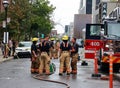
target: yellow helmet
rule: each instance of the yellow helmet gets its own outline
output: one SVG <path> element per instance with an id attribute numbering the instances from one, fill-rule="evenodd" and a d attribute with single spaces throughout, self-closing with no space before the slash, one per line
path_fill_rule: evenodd
<path id="1" fill-rule="evenodd" d="M 53 38 L 50 38 L 51 41 L 56 39 L 52 37 Z"/>
<path id="2" fill-rule="evenodd" d="M 34 37 L 33 39 L 32 37 L 32 41 L 38 41 L 38 38 Z"/>
<path id="3" fill-rule="evenodd" d="M 62 40 L 68 40 L 68 36 L 66 35 L 65 34 L 62 38 Z"/>

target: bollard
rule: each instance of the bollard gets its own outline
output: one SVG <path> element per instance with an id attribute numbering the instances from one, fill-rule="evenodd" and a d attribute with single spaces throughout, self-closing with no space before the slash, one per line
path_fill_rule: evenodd
<path id="1" fill-rule="evenodd" d="M 113 63 L 112 58 L 112 54 L 110 54 L 109 67 L 109 88 L 113 88 Z"/>
<path id="2" fill-rule="evenodd" d="M 94 74 L 92 74 L 92 77 L 101 77 L 101 74 L 98 74 L 98 64 L 97 59 L 96 55 L 97 57 L 96 53 L 96 49 L 95 48 L 95 52 L 94 55 L 95 53 L 94 62 Z"/>

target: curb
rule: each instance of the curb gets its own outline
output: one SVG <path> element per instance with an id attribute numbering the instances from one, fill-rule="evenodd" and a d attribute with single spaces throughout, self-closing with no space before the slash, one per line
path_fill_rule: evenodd
<path id="1" fill-rule="evenodd" d="M 13 59 L 13 57 L 7 57 L 9 58 L 0 58 L 1 59 L 0 62 L 0 63 L 5 62 L 6 62 Z"/>

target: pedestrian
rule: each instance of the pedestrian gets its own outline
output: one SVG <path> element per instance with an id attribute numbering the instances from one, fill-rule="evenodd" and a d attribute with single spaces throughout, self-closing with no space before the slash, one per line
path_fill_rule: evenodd
<path id="1" fill-rule="evenodd" d="M 45 38 L 41 43 L 40 45 L 39 43 L 39 49 L 41 53 L 39 60 L 40 59 L 39 73 L 39 74 L 43 74 L 44 71 L 46 75 L 50 75 L 50 58 L 49 54 L 50 50 L 49 37 L 50 36 L 46 36 Z"/>
<path id="2" fill-rule="evenodd" d="M 66 67 L 67 75 L 70 75 L 70 54 L 71 46 L 68 42 L 68 36 L 64 35 L 62 38 L 63 41 L 60 45 L 60 62 L 59 75 L 63 75 L 64 67 Z"/>
<path id="3" fill-rule="evenodd" d="M 9 49 L 8 56 L 11 56 L 12 46 L 12 42 L 11 38 L 8 42 L 8 47 Z"/>
<path id="4" fill-rule="evenodd" d="M 5 45 L 3 41 L 1 43 L 1 48 L 2 54 L 4 57 L 4 49 Z"/>
<path id="5" fill-rule="evenodd" d="M 14 40 L 12 40 L 12 56 L 14 56 L 16 47 L 16 41 Z"/>
<path id="6" fill-rule="evenodd" d="M 39 56 L 37 45 L 36 45 L 38 40 L 39 39 L 35 37 L 35 38 L 32 39 L 31 52 L 31 73 L 39 73 L 39 61 L 38 54 Z"/>
<path id="7" fill-rule="evenodd" d="M 58 59 L 60 48 L 60 44 L 59 40 L 56 40 L 55 47 L 55 54 L 54 59 Z"/>
<path id="8" fill-rule="evenodd" d="M 4 58 L 8 58 L 8 54 L 9 50 L 8 43 L 5 43 L 4 46 Z"/>
<path id="9" fill-rule="evenodd" d="M 71 69 L 72 69 L 71 73 L 73 74 L 77 74 L 77 64 L 79 53 L 78 55 L 78 50 L 79 46 L 76 42 L 76 38 L 72 38 L 71 43 L 71 56 L 72 60 L 71 61 Z"/>

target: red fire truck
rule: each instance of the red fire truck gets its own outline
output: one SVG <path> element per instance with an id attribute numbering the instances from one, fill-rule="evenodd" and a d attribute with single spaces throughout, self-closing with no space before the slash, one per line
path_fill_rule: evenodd
<path id="1" fill-rule="evenodd" d="M 85 58 L 94 58 L 95 56 L 95 50 L 97 53 L 97 57 L 100 67 L 101 70 L 104 71 L 108 71 L 109 69 L 109 57 L 111 52 L 113 55 L 113 70 L 114 72 L 118 72 L 120 69 L 120 22 L 119 22 L 114 19 L 107 19 L 105 20 L 104 20 L 103 24 L 87 24 L 86 26 L 86 30 L 85 34 L 86 32 L 85 43 Z M 110 53 L 110 49 L 112 50 Z"/>

